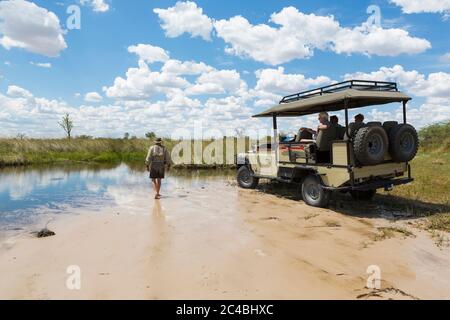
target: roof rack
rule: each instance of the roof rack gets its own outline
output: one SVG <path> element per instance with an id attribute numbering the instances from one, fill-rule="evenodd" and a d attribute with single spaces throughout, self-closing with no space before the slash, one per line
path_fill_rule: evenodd
<path id="1" fill-rule="evenodd" d="M 306 91 L 286 96 L 280 101 L 280 104 L 287 103 L 304 99 L 310 98 L 316 96 L 321 96 L 327 94 L 345 90 L 348 89 L 364 90 L 377 91 L 398 91 L 397 84 L 393 82 L 375 81 L 359 80 L 350 80 Z"/>

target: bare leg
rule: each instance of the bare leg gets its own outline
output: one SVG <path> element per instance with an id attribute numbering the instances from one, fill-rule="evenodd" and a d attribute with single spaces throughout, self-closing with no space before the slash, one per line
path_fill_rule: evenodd
<path id="1" fill-rule="evenodd" d="M 153 178 L 151 179 L 152 181 L 152 185 L 155 192 L 156 193 L 155 198 L 157 198 L 157 196 L 159 193 L 157 185 L 157 179 Z"/>
<path id="2" fill-rule="evenodd" d="M 160 196 L 161 183 L 161 179 L 159 178 L 158 178 L 156 180 L 156 197 L 159 198 L 160 198 L 161 194 Z"/>

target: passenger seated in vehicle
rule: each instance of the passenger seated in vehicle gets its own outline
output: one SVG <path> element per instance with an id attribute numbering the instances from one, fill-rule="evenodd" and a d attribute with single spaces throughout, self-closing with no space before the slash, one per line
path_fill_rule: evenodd
<path id="1" fill-rule="evenodd" d="M 330 121 L 332 125 L 336 127 L 336 132 L 337 136 L 336 138 L 340 140 L 341 140 L 344 138 L 345 132 L 345 127 L 339 124 L 339 118 L 335 115 L 334 115 L 330 117 Z"/>
<path id="2" fill-rule="evenodd" d="M 353 136 L 357 130 L 361 129 L 360 128 L 365 126 L 364 121 L 364 115 L 360 114 L 357 114 L 354 118 L 354 122 L 349 124 L 348 130 L 346 130 L 344 138 L 344 140 L 349 140 L 349 138 Z M 348 134 L 348 133 L 350 133 L 349 137 Z"/>
<path id="3" fill-rule="evenodd" d="M 305 128 L 300 128 L 296 137 L 295 142 L 300 142 L 302 140 L 311 140 L 313 139 L 313 135 L 310 131 L 303 129 Z"/>
<path id="4" fill-rule="evenodd" d="M 335 125 L 339 127 L 343 127 L 339 124 L 339 120 L 338 116 L 334 115 L 330 117 L 330 123 L 333 125 Z"/>
<path id="5" fill-rule="evenodd" d="M 336 139 L 336 126 L 332 125 L 329 120 L 329 116 L 327 112 L 320 112 L 318 118 L 320 123 L 316 131 L 311 129 L 303 128 L 313 134 L 313 133 L 317 135 L 316 138 L 316 144 L 317 148 L 316 155 L 316 159 L 317 163 L 330 163 L 330 153 L 332 141 Z"/>

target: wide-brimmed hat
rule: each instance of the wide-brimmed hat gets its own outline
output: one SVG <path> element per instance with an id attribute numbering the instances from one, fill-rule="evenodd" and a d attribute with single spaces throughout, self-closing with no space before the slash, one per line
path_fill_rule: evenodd
<path id="1" fill-rule="evenodd" d="M 160 138 L 156 138 L 154 142 L 157 143 L 162 143 L 163 140 Z"/>

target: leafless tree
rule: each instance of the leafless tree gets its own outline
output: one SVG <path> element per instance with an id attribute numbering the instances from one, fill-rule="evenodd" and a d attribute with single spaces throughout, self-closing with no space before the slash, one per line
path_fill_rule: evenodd
<path id="1" fill-rule="evenodd" d="M 69 114 L 67 113 L 68 114 L 64 115 L 61 121 L 59 124 L 66 133 L 68 139 L 71 139 L 71 133 L 74 126 Z"/>

